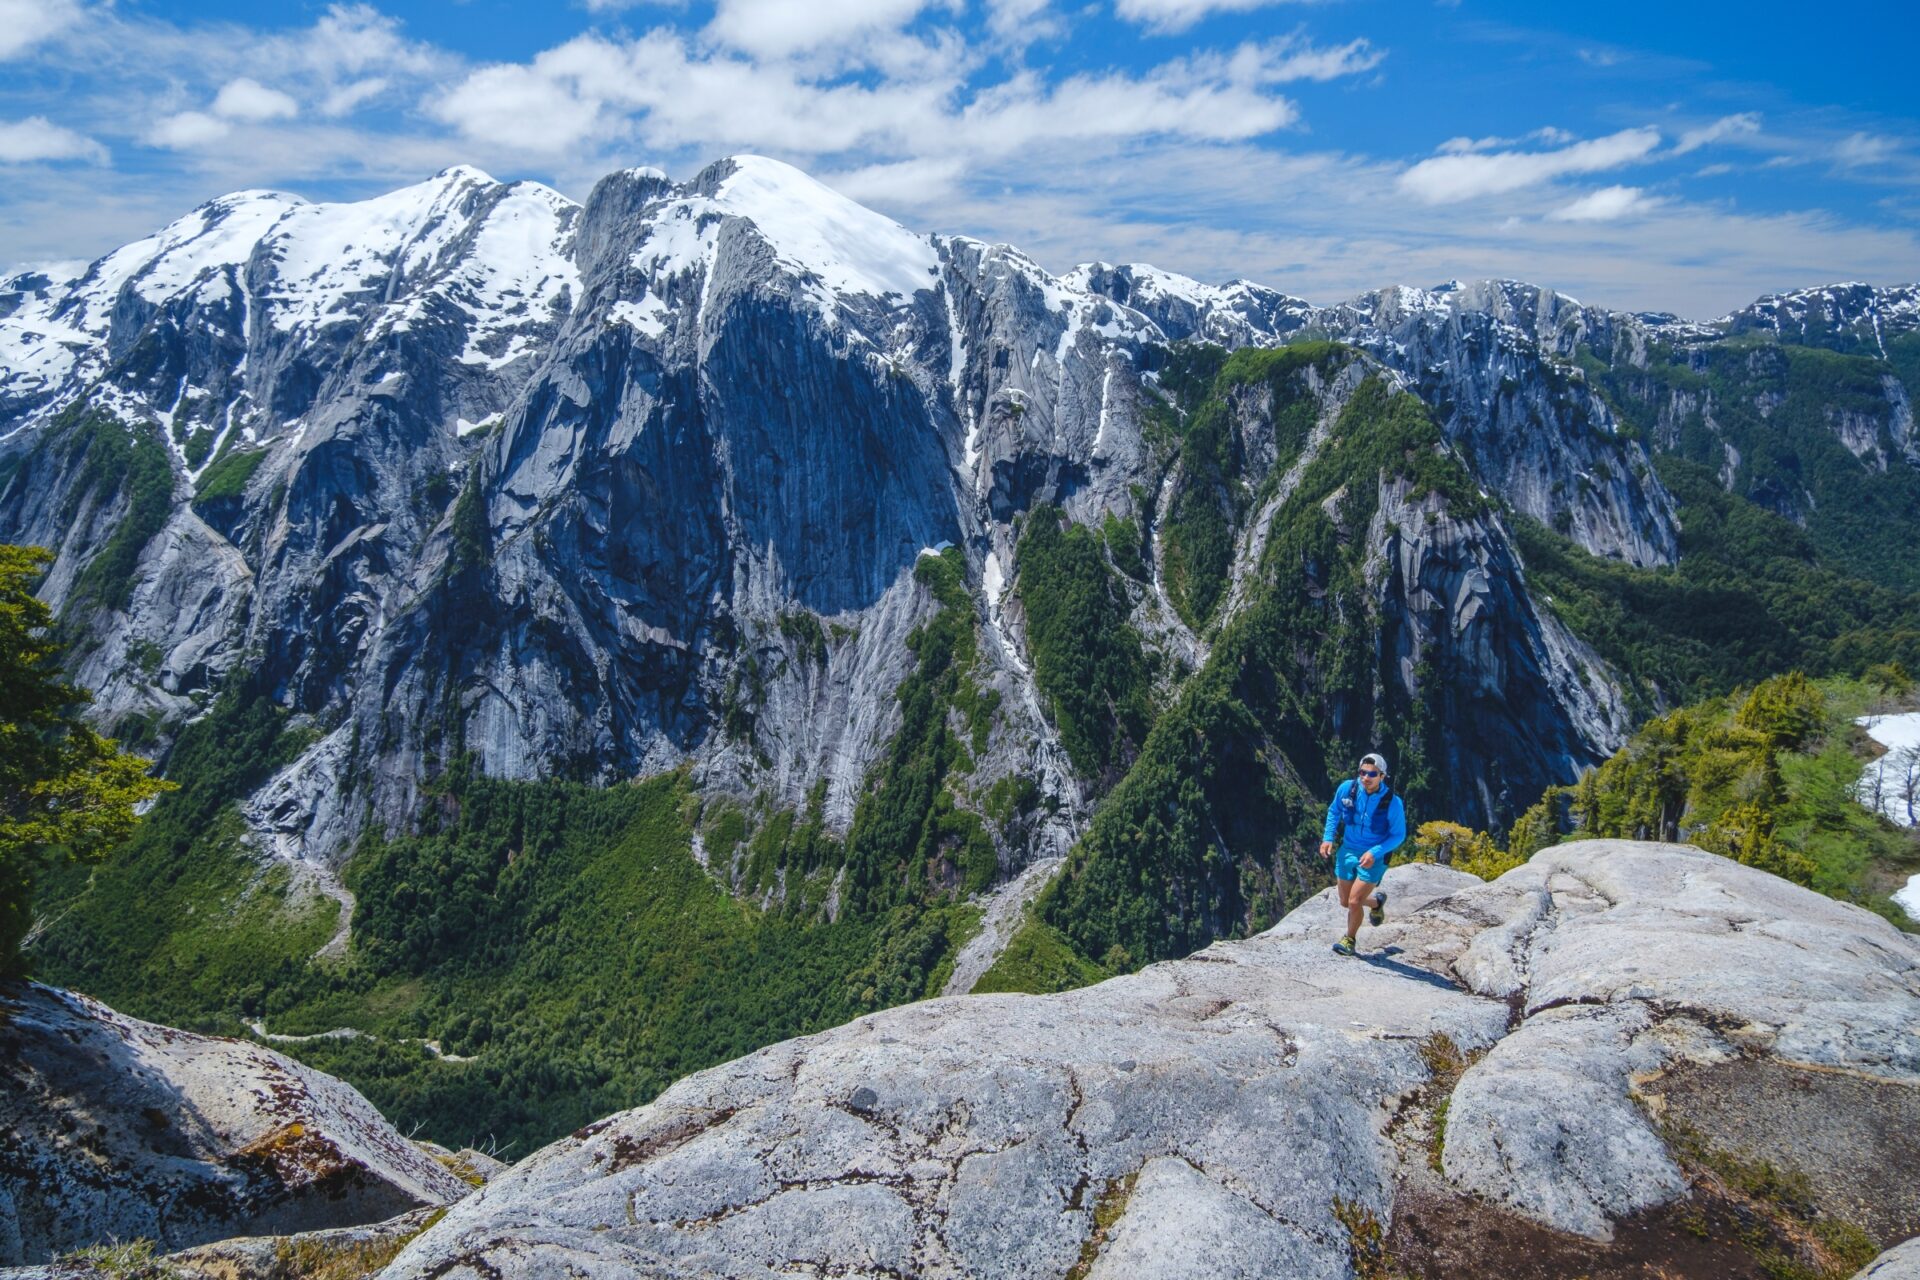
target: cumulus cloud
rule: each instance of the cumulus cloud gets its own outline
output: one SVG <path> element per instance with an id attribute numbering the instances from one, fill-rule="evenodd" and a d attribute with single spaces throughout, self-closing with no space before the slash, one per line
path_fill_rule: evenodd
<path id="1" fill-rule="evenodd" d="M 911 21 L 927 8 L 930 0 L 808 0 L 802 4 L 789 0 L 718 0 L 707 34 L 716 41 L 737 50 L 764 57 L 780 57 L 842 43 L 852 38 L 879 31 L 892 31 Z"/>
<path id="2" fill-rule="evenodd" d="M 231 132 L 232 126 L 230 122 L 201 111 L 185 111 L 163 117 L 144 135 L 143 140 L 152 146 L 172 150 L 190 150 L 224 138 Z"/>
<path id="3" fill-rule="evenodd" d="M 1213 13 L 1247 12 L 1283 3 L 1298 3 L 1304 0 L 1116 0 L 1115 11 L 1121 18 L 1141 25 L 1154 32 L 1164 34 L 1181 32 Z"/>
<path id="4" fill-rule="evenodd" d="M 1740 113 L 1723 117 L 1707 125 L 1684 131 L 1673 148 L 1673 154 L 1682 155 L 1730 137 L 1757 134 L 1761 126 L 1761 117 L 1756 113 Z"/>
<path id="5" fill-rule="evenodd" d="M 46 161 L 81 160 L 102 164 L 109 158 L 106 148 L 95 139 L 54 123 L 42 116 L 33 116 L 17 121 L 0 121 L 0 163 L 16 164 Z"/>
<path id="6" fill-rule="evenodd" d="M 1645 159 L 1660 145 L 1661 134 L 1646 126 L 1545 151 L 1454 152 L 1421 161 L 1399 176 L 1399 190 L 1429 204 L 1451 203 L 1520 190 L 1567 175 L 1605 171 Z"/>
<path id="7" fill-rule="evenodd" d="M 913 64 L 913 74 L 852 79 L 818 75 L 801 62 L 765 60 L 699 47 L 664 29 L 629 41 L 584 35 L 521 63 L 478 69 L 428 103 L 429 113 L 473 139 L 546 156 L 567 153 L 591 139 L 635 138 L 662 149 L 723 150 L 742 147 L 826 157 L 864 150 L 870 166 L 971 155 L 1003 155 L 1040 142 L 1108 142 L 1157 137 L 1218 140 L 1256 137 L 1295 123 L 1299 110 L 1274 87 L 1301 79 L 1322 79 L 1372 65 L 1379 55 L 1361 40 L 1325 50 L 1293 37 L 1165 62 L 1140 74 L 1105 70 L 1052 81 L 1032 69 L 971 89 L 965 79 L 972 66 L 950 32 L 913 40 L 894 55 Z"/>
<path id="8" fill-rule="evenodd" d="M 0 61 L 16 57 L 73 25 L 81 15 L 79 5 L 72 0 L 0 0 Z"/>
<path id="9" fill-rule="evenodd" d="M 1562 222 L 1612 222 L 1643 215 L 1657 206 L 1660 201 L 1648 196 L 1642 188 L 1614 185 L 1594 191 L 1550 212 L 1547 216 L 1550 220 Z"/>
<path id="10" fill-rule="evenodd" d="M 229 81 L 221 88 L 212 105 L 213 113 L 225 119 L 256 122 L 293 117 L 298 114 L 298 106 L 294 99 L 285 93 L 266 87 L 250 77 L 241 77 Z"/>
<path id="11" fill-rule="evenodd" d="M 1051 0 L 987 0 L 988 28 L 995 36 L 1021 43 L 1058 34 L 1062 28 L 1060 22 L 1051 12 Z"/>

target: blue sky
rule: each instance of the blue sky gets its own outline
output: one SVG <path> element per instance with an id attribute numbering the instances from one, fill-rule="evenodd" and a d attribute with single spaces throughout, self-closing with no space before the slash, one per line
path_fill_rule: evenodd
<path id="1" fill-rule="evenodd" d="M 1056 271 L 1088 259 L 1146 261 L 1215 281 L 1243 275 L 1323 303 L 1385 284 L 1514 275 L 1609 306 L 1715 316 L 1764 292 L 1847 278 L 1894 284 L 1920 278 L 1920 110 L 1910 89 L 1920 6 L 1890 3 L 1541 5 L 1477 0 L 690 0 L 523 4 L 497 0 L 259 4 L 224 0 L 0 0 L 0 264 L 93 257 L 231 189 L 269 186 L 316 199 L 358 199 L 469 162 L 503 179 L 537 178 L 578 199 L 609 169 L 649 163 L 688 177 L 709 159 L 747 150 L 786 159 L 913 227 L 1013 242 Z"/>

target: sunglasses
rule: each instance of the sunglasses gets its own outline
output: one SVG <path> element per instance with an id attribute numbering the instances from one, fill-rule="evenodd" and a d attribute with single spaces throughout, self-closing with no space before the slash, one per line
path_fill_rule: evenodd
<path id="1" fill-rule="evenodd" d="M 1369 778 L 1382 776 L 1380 770 L 1368 769 L 1363 769 L 1359 771 L 1359 776 Z"/>

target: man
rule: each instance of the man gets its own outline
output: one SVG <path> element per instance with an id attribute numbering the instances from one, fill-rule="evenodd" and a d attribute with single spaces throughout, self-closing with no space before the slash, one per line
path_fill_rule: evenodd
<path id="1" fill-rule="evenodd" d="M 1337 855 L 1334 866 L 1338 902 L 1347 909 L 1346 933 L 1332 949 L 1342 956 L 1354 956 L 1356 939 L 1364 910 L 1375 927 L 1384 923 L 1385 892 L 1378 891 L 1391 854 L 1406 839 L 1406 822 L 1401 800 L 1386 781 L 1387 767 L 1383 755 L 1371 752 L 1362 758 L 1356 779 L 1348 779 L 1339 786 L 1329 808 L 1319 852 L 1323 859 Z"/>

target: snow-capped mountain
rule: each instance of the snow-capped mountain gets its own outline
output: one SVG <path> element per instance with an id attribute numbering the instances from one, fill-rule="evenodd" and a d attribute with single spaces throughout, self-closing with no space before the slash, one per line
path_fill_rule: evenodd
<path id="1" fill-rule="evenodd" d="M 1762 332 L 1784 340 L 1843 351 L 1867 351 L 1884 358 L 1889 354 L 1888 345 L 1893 339 L 1920 329 L 1920 285 L 1880 288 L 1856 281 L 1765 296 L 1721 319 L 1718 326 L 1731 334 Z"/>
<path id="2" fill-rule="evenodd" d="M 1198 475 L 1164 434 L 1158 374 L 1178 340 L 1261 347 L 1333 337 L 1366 353 L 1343 377 L 1313 383 L 1321 441 L 1368 377 L 1414 391 L 1497 507 L 1468 517 L 1396 490 L 1368 588 L 1404 646 L 1393 680 L 1413 690 L 1421 662 L 1440 663 L 1477 709 L 1451 766 L 1457 815 L 1486 824 L 1618 744 L 1628 724 L 1614 675 L 1529 594 L 1501 509 L 1555 526 L 1594 552 L 1644 566 L 1671 562 L 1678 550 L 1674 503 L 1580 361 L 1643 364 L 1658 327 L 1515 282 L 1386 289 L 1325 308 L 1243 281 L 1215 287 L 1146 266 L 1092 264 L 1057 278 L 1011 247 L 912 232 L 776 161 L 737 156 L 678 184 L 651 168 L 608 175 L 582 207 L 534 183 L 502 184 L 465 167 L 373 201 L 327 205 L 256 191 L 223 198 L 73 274 L 26 273 L 0 288 L 0 538 L 55 546 L 60 555 L 42 591 L 82 636 L 74 666 L 103 720 L 159 742 L 241 675 L 316 729 L 313 745 L 248 804 L 249 821 L 289 856 L 336 860 L 367 824 L 404 822 L 453 741 L 491 774 L 615 778 L 691 762 L 703 787 L 798 808 L 823 781 L 827 822 L 845 828 L 902 718 L 893 694 L 916 663 L 912 637 L 940 605 L 914 571 L 927 553 L 958 547 L 980 627 L 979 685 L 997 700 L 958 805 L 1004 778 L 1033 778 L 1046 801 L 1028 831 L 996 836 L 1003 872 L 1068 846 L 1086 823 L 1094 790 L 1066 757 L 1034 677 L 1020 584 L 1019 521 L 1042 502 L 1093 529 L 1118 520 L 1142 531 L 1149 573 L 1128 595 L 1134 623 L 1175 672 L 1199 666 L 1245 594 L 1236 587 L 1210 619 L 1184 620 L 1161 573 L 1162 527 Z M 1263 471 L 1276 428 L 1250 400 L 1233 426 L 1256 506 L 1234 536 L 1233 583 L 1255 571 L 1271 512 L 1298 477 Z M 1912 290 L 1874 293 L 1870 311 L 1885 325 Z M 158 492 L 129 480 L 145 464 L 165 478 Z"/>

